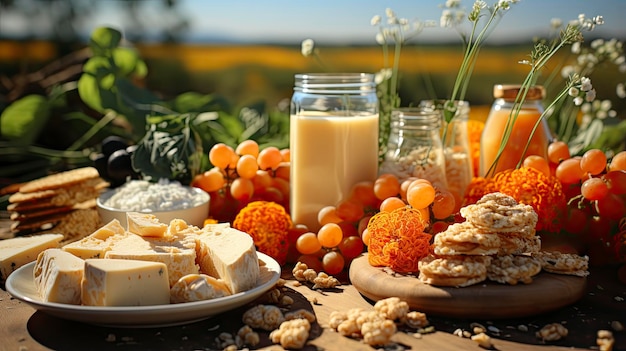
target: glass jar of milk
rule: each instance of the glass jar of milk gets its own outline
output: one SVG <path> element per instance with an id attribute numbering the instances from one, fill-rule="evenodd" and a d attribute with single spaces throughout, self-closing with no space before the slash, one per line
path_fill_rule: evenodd
<path id="1" fill-rule="evenodd" d="M 378 131 L 379 125 L 378 102 L 373 74 L 352 73 L 316 74 L 296 74 L 294 90 L 290 110 L 290 137 L 291 167 L 290 214 L 295 224 L 304 224 L 312 231 L 317 231 L 320 227 L 317 218 L 319 210 L 327 206 L 333 206 L 342 200 L 347 198 L 353 185 L 361 181 L 375 181 L 378 171 Z"/>

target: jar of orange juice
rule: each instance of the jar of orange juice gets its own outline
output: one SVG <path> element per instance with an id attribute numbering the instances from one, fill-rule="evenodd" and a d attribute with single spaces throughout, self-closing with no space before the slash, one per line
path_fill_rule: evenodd
<path id="1" fill-rule="evenodd" d="M 545 91 L 543 87 L 538 85 L 529 88 L 521 105 L 515 101 L 521 90 L 521 85 L 508 85 L 496 84 L 492 93 L 495 99 L 485 124 L 480 143 L 480 159 L 479 172 L 481 177 L 491 177 L 496 173 L 508 169 L 514 169 L 528 155 L 538 155 L 547 158 L 547 147 L 552 138 L 548 124 L 545 118 L 540 120 L 543 111 L 542 100 L 545 96 Z M 509 133 L 508 140 L 506 139 L 507 129 Z"/>

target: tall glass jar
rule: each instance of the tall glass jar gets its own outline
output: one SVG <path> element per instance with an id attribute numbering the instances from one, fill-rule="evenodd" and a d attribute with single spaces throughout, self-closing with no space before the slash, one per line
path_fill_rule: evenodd
<path id="1" fill-rule="evenodd" d="M 390 173 L 396 175 L 401 182 L 411 177 L 426 179 L 436 185 L 447 188 L 447 184 L 445 172 L 445 160 L 440 136 L 441 120 L 439 112 L 432 109 L 422 108 L 399 108 L 392 111 L 391 115 L 390 132 L 386 152 L 380 167 L 379 173 Z"/>
<path id="2" fill-rule="evenodd" d="M 291 171 L 290 212 L 294 223 L 306 225 L 312 232 L 320 228 L 317 218 L 319 210 L 326 206 L 335 205 L 340 201 L 347 198 L 353 185 L 361 181 L 375 181 L 378 170 L 378 136 L 379 120 L 376 87 L 373 74 L 357 73 L 346 73 L 342 74 L 295 74 L 295 87 L 291 102 L 290 133 Z"/>
<path id="3" fill-rule="evenodd" d="M 480 163 L 479 167 L 480 175 L 484 177 L 492 176 L 496 173 L 508 169 L 514 169 L 527 155 L 538 155 L 547 158 L 547 148 L 552 136 L 546 119 L 539 121 L 543 112 L 542 100 L 546 94 L 542 86 L 534 86 L 529 88 L 524 101 L 520 108 L 516 118 L 514 113 L 516 96 L 520 93 L 521 85 L 505 85 L 499 84 L 494 86 L 493 94 L 495 99 L 486 121 L 481 138 Z M 502 145 L 508 125 L 510 130 L 510 134 L 506 145 Z M 504 146 L 499 157 L 496 162 L 497 155 L 501 146 Z M 536 124 L 538 126 L 531 138 L 531 134 Z M 523 152 L 528 143 L 528 147 L 525 153 Z"/>
<path id="4" fill-rule="evenodd" d="M 473 177 L 473 169 L 467 125 L 470 111 L 470 104 L 466 101 L 453 101 L 450 107 L 445 106 L 451 101 L 443 100 L 426 100 L 420 102 L 420 106 L 433 108 L 439 111 L 442 125 L 441 132 L 441 136 L 444 152 L 446 177 L 448 189 L 455 197 L 458 209 L 462 203 L 466 191 Z"/>

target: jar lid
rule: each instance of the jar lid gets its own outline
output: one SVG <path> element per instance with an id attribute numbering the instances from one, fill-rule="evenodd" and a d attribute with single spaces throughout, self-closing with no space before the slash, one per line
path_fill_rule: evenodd
<path id="1" fill-rule="evenodd" d="M 521 85 L 503 84 L 494 84 L 493 95 L 495 99 L 500 98 L 514 100 L 517 96 L 521 89 Z M 528 89 L 526 97 L 527 100 L 542 100 L 545 96 L 545 91 L 544 87 L 540 85 L 532 86 Z"/>

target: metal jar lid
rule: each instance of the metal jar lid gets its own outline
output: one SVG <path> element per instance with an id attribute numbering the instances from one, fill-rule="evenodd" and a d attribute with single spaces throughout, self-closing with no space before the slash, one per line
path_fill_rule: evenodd
<path id="1" fill-rule="evenodd" d="M 521 85 L 505 84 L 495 84 L 493 91 L 493 95 L 495 99 L 501 98 L 507 100 L 515 100 L 521 89 Z M 544 86 L 539 85 L 529 87 L 526 97 L 526 100 L 542 100 L 545 96 L 545 91 Z"/>

